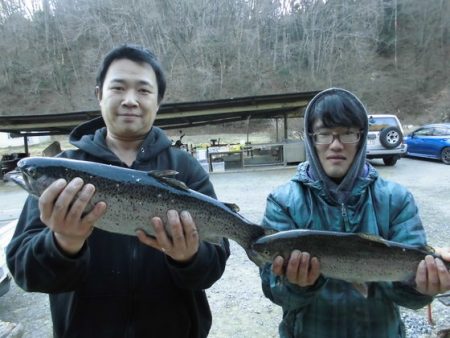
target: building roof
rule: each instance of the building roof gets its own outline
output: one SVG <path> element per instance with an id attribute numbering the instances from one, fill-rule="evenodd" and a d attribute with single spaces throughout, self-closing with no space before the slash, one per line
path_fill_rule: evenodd
<path id="1" fill-rule="evenodd" d="M 288 116 L 301 117 L 307 104 L 319 91 L 243 97 L 216 100 L 162 104 L 159 110 L 154 124 L 164 129 L 173 129 L 184 128 L 209 124 L 229 122 L 253 118 L 272 118 Z M 38 114 L 17 116 L 0 116 L 0 132 L 12 133 L 21 136 L 63 134 L 69 134 L 72 129 L 81 123 L 101 115 L 100 110 L 50 114 Z"/>

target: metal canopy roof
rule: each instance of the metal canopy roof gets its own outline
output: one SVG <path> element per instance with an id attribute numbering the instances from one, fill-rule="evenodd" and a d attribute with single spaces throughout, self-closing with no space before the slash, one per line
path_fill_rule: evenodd
<path id="1" fill-rule="evenodd" d="M 300 117 L 303 113 L 303 109 L 319 91 L 272 95 L 256 96 L 205 101 L 162 104 L 159 110 L 154 124 L 164 129 L 184 128 L 202 125 L 235 121 L 251 118 L 270 118 L 290 116 Z M 101 115 L 100 110 L 66 113 L 14 116 L 0 116 L 0 132 L 12 133 L 21 136 L 63 134 L 68 134 L 75 126 Z"/>

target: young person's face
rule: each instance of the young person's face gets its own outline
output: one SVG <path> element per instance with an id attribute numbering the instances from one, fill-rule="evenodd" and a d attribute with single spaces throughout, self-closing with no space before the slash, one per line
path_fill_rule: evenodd
<path id="1" fill-rule="evenodd" d="M 126 59 L 120 59 L 112 62 L 107 71 L 102 88 L 101 93 L 97 93 L 103 118 L 107 127 L 108 133 L 118 138 L 128 140 L 139 139 L 145 136 L 152 126 L 159 108 L 158 99 L 158 88 L 156 76 L 152 67 L 146 63 L 139 63 Z"/>
<path id="2" fill-rule="evenodd" d="M 316 120 L 313 125 L 313 140 L 320 163 L 327 176 L 336 181 L 340 181 L 345 176 L 353 162 L 358 149 L 360 133 L 359 129 L 355 127 L 348 128 L 348 127 L 325 128 L 321 120 Z M 344 143 L 349 142 L 356 140 L 354 143 Z M 330 141 L 332 143 L 325 144 Z"/>

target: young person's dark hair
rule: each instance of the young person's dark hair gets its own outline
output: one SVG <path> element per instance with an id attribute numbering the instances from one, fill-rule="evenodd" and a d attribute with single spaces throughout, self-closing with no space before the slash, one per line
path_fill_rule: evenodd
<path id="1" fill-rule="evenodd" d="M 108 70 L 113 61 L 121 59 L 127 59 L 139 63 L 146 63 L 150 65 L 155 72 L 158 88 L 158 104 L 161 102 L 164 96 L 166 88 L 166 81 L 163 69 L 157 57 L 149 50 L 141 46 L 129 44 L 125 44 L 111 50 L 104 58 L 98 70 L 96 78 L 96 83 L 99 93 L 101 93 L 105 77 Z"/>
<path id="2" fill-rule="evenodd" d="M 314 102 L 310 108 L 310 113 L 308 117 L 307 125 L 311 128 L 316 120 L 321 120 L 325 128 L 334 128 L 339 126 L 350 127 L 356 127 L 360 129 L 364 129 L 367 122 L 366 114 L 361 114 L 360 112 L 365 110 L 361 103 L 357 101 L 352 95 L 344 91 L 337 91 L 333 92 L 331 89 L 330 93 L 319 98 Z M 313 132 L 313 130 L 308 130 L 309 134 Z"/>

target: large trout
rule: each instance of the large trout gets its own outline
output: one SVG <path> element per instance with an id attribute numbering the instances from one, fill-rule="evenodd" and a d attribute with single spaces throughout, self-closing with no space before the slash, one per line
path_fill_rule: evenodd
<path id="1" fill-rule="evenodd" d="M 377 236 L 358 233 L 345 233 L 339 232 L 296 229 L 280 232 L 259 238 L 253 243 L 252 248 L 258 259 L 252 259 L 260 266 L 273 260 L 278 255 L 288 258 L 294 249 L 310 253 L 312 257 L 318 257 L 322 274 L 327 277 L 344 280 L 357 285 L 361 285 L 366 282 L 399 281 L 409 281 L 415 276 L 419 263 L 427 255 L 437 256 L 431 247 L 417 247 L 386 240 Z M 450 270 L 450 262 L 443 261 L 446 266 Z"/>
<path id="2" fill-rule="evenodd" d="M 249 221 L 237 212 L 237 205 L 223 203 L 215 199 L 190 189 L 183 183 L 167 176 L 177 173 L 170 171 L 156 171 L 146 172 L 91 162 L 59 158 L 37 157 L 31 157 L 20 160 L 17 166 L 17 170 L 8 174 L 7 178 L 13 181 L 34 196 L 39 197 L 46 188 L 53 182 L 61 178 L 69 181 L 76 177 L 82 178 L 84 182 L 93 184 L 96 188 L 95 193 L 87 207 L 87 213 L 98 201 L 104 201 L 107 205 L 107 213 L 95 223 L 95 227 L 108 231 L 121 234 L 134 236 L 137 229 L 141 229 L 149 236 L 154 236 L 154 230 L 150 223 L 151 218 L 157 216 L 167 222 L 166 210 L 173 209 L 179 212 L 186 210 L 191 213 L 196 224 L 200 240 L 218 243 L 223 236 L 236 242 L 246 250 L 248 255 L 252 259 L 249 249 L 254 240 L 266 234 L 263 228 Z"/>

